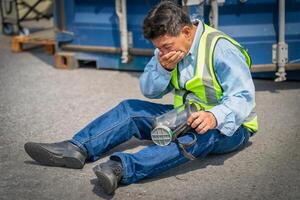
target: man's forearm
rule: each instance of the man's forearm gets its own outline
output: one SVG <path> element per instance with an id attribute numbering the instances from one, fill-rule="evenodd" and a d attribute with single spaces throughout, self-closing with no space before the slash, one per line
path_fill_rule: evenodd
<path id="1" fill-rule="evenodd" d="M 171 72 L 168 71 L 161 66 L 160 65 L 156 59 L 156 57 L 153 57 L 149 63 L 147 65 L 143 73 L 140 77 L 140 85 L 141 91 L 143 95 L 149 98 L 160 98 L 171 90 L 173 89 L 170 85 L 171 76 Z"/>

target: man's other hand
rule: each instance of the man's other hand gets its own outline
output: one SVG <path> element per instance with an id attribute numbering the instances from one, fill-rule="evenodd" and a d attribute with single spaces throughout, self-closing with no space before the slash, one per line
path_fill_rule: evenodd
<path id="1" fill-rule="evenodd" d="M 164 54 L 161 52 L 160 51 L 158 57 L 160 65 L 162 66 L 166 69 L 170 71 L 174 69 L 175 68 L 177 63 L 184 57 L 184 52 L 180 51 L 171 51 L 165 54 Z"/>
<path id="2" fill-rule="evenodd" d="M 202 134 L 206 133 L 209 129 L 213 129 L 216 127 L 217 123 L 215 116 L 210 112 L 204 111 L 197 111 L 199 112 L 192 113 L 190 117 L 188 118 L 187 122 L 191 127 L 195 129 L 198 134 Z"/>

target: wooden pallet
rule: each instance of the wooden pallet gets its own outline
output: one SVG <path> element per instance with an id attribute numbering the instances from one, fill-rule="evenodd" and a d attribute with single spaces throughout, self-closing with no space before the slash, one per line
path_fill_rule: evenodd
<path id="1" fill-rule="evenodd" d="M 59 52 L 55 54 L 55 67 L 59 69 L 71 69 L 78 68 L 79 66 L 78 60 L 76 60 L 74 56 L 75 54 L 72 52 Z"/>
<path id="2" fill-rule="evenodd" d="M 33 47 L 42 46 L 44 47 L 45 52 L 47 52 L 49 54 L 54 54 L 55 52 L 55 42 L 54 31 L 52 30 L 45 30 L 47 31 L 42 31 L 28 35 L 29 36 L 14 36 L 12 39 L 11 47 L 11 51 L 16 53 L 18 52 L 22 52 L 26 50 L 32 49 Z M 26 45 L 31 47 L 27 48 L 23 47 Z"/>
<path id="3" fill-rule="evenodd" d="M 99 61 L 97 56 L 89 55 L 84 55 L 80 53 L 76 52 L 64 51 L 60 51 L 55 53 L 55 67 L 59 69 L 73 69 L 81 67 L 86 68 L 98 68 L 97 65 Z"/>

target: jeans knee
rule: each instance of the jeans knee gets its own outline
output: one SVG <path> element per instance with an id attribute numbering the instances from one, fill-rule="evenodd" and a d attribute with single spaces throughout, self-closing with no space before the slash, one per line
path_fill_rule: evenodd
<path id="1" fill-rule="evenodd" d="M 144 107 L 143 104 L 145 101 L 140 100 L 136 99 L 125 99 L 127 100 L 123 100 L 119 105 L 123 107 L 126 111 L 130 117 L 134 116 L 136 113 L 144 109 L 141 109 Z"/>
<path id="2" fill-rule="evenodd" d="M 122 101 L 121 100 L 120 105 L 126 106 L 124 107 L 129 107 L 129 108 L 133 106 L 138 102 L 142 100 L 134 99 L 127 99 Z"/>
<path id="3" fill-rule="evenodd" d="M 128 99 L 121 101 L 118 106 L 120 106 L 126 114 L 130 117 L 132 116 L 132 113 L 134 109 L 134 107 L 138 100 L 132 99 Z"/>

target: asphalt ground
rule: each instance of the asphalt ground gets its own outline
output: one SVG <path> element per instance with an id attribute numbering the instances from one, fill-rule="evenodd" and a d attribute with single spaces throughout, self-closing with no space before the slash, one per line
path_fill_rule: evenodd
<path id="1" fill-rule="evenodd" d="M 300 82 L 288 82 L 276 83 L 271 80 L 255 80 L 256 91 L 257 111 L 259 117 L 260 129 L 256 136 L 252 137 L 247 147 L 241 151 L 219 156 L 210 156 L 204 159 L 199 159 L 170 170 L 155 178 L 147 179 L 135 184 L 118 188 L 113 196 L 105 195 L 92 171 L 92 167 L 106 160 L 111 153 L 117 151 L 135 152 L 150 143 L 134 139 L 113 149 L 96 162 L 88 164 L 81 170 L 41 166 L 31 160 L 24 150 L 24 143 L 28 141 L 45 142 L 55 142 L 70 139 L 75 133 L 92 120 L 125 99 L 146 99 L 140 93 L 138 79 L 140 73 L 108 70 L 98 70 L 94 68 L 81 68 L 74 70 L 58 70 L 53 67 L 54 59 L 39 49 L 33 51 L 14 54 L 10 52 L 10 37 L 0 35 L 0 186 L 0 199 L 28 199 L 32 200 L 51 199 L 70 199 L 75 200 L 90 199 L 206 199 L 296 199 L 300 199 L 300 153 L 299 149 L 300 141 Z M 167 103 L 172 103 L 172 96 L 168 95 L 162 99 L 154 102 Z"/>

